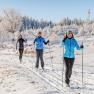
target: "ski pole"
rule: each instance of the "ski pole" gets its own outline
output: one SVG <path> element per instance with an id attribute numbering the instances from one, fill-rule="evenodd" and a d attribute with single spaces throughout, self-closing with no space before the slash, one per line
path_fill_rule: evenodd
<path id="1" fill-rule="evenodd" d="M 63 65 L 62 70 L 62 86 L 63 88 L 64 76 L 64 43 L 63 46 L 63 50 L 62 61 Z"/>
<path id="2" fill-rule="evenodd" d="M 83 85 L 83 62 L 84 64 L 83 57 L 83 47 L 82 50 L 82 87 Z M 82 44 L 83 46 L 83 41 Z"/>
<path id="3" fill-rule="evenodd" d="M 53 71 L 53 62 L 52 58 L 53 58 L 51 53 L 51 49 L 50 44 L 48 44 L 49 46 L 49 50 L 51 62 L 52 67 L 51 65 L 52 69 Z"/>
<path id="4" fill-rule="evenodd" d="M 84 51 L 82 47 L 82 86 L 83 88 L 84 78 L 84 73 L 83 75 L 84 67 Z M 85 40 L 85 38 L 83 34 L 83 38 L 82 45 L 85 43 L 83 43 Z M 84 30 L 84 25 L 83 27 L 83 32 Z"/>

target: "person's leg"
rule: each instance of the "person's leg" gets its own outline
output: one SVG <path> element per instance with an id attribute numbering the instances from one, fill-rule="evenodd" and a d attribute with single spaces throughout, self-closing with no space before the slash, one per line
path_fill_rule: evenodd
<path id="1" fill-rule="evenodd" d="M 64 58 L 66 70 L 65 75 L 65 81 L 68 85 L 69 83 L 69 58 L 64 57 L 66 58 Z"/>
<path id="2" fill-rule="evenodd" d="M 23 49 L 19 49 L 19 57 L 20 63 L 22 61 Z"/>
<path id="3" fill-rule="evenodd" d="M 21 49 L 19 49 L 19 59 L 21 62 Z"/>
<path id="4" fill-rule="evenodd" d="M 21 50 L 19 48 L 19 61 L 21 57 Z"/>
<path id="5" fill-rule="evenodd" d="M 21 49 L 21 58 L 22 60 L 23 53 L 23 49 Z"/>
<path id="6" fill-rule="evenodd" d="M 75 59 L 73 58 L 70 59 L 69 68 L 69 78 L 70 78 L 72 74 L 72 70 L 74 62 Z"/>
<path id="7" fill-rule="evenodd" d="M 36 66 L 34 67 L 38 68 L 39 66 L 39 56 L 40 58 L 39 50 L 36 50 Z"/>
<path id="8" fill-rule="evenodd" d="M 40 50 L 40 55 L 41 65 L 42 69 L 44 69 L 44 65 L 43 54 L 43 50 Z"/>

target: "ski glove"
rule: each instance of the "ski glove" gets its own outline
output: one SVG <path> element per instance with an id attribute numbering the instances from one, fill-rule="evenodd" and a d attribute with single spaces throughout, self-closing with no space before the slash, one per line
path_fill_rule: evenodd
<path id="1" fill-rule="evenodd" d="M 68 38 L 66 37 L 62 40 L 62 42 L 66 42 L 64 41 Z"/>
<path id="2" fill-rule="evenodd" d="M 85 47 L 82 45 L 79 47 L 82 49 Z"/>
<path id="3" fill-rule="evenodd" d="M 49 41 L 48 39 L 47 43 L 51 42 Z"/>
<path id="4" fill-rule="evenodd" d="M 45 41 L 44 44 L 48 44 L 49 43 L 49 39 L 46 43 Z"/>

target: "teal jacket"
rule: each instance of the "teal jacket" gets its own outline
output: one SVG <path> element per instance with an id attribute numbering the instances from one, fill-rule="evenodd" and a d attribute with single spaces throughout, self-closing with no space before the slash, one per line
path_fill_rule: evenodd
<path id="1" fill-rule="evenodd" d="M 65 50 L 64 53 L 64 57 L 71 58 L 75 58 L 75 56 L 74 52 L 75 48 L 78 50 L 80 50 L 80 48 L 77 42 L 74 38 L 68 39 L 70 38 L 65 38 L 67 39 L 63 40 L 63 45 Z"/>

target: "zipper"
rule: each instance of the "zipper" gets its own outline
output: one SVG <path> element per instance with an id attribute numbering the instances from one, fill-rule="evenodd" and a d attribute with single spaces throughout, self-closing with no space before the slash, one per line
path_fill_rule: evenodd
<path id="1" fill-rule="evenodd" d="M 70 56 L 68 57 L 71 57 L 71 38 L 70 41 Z"/>

